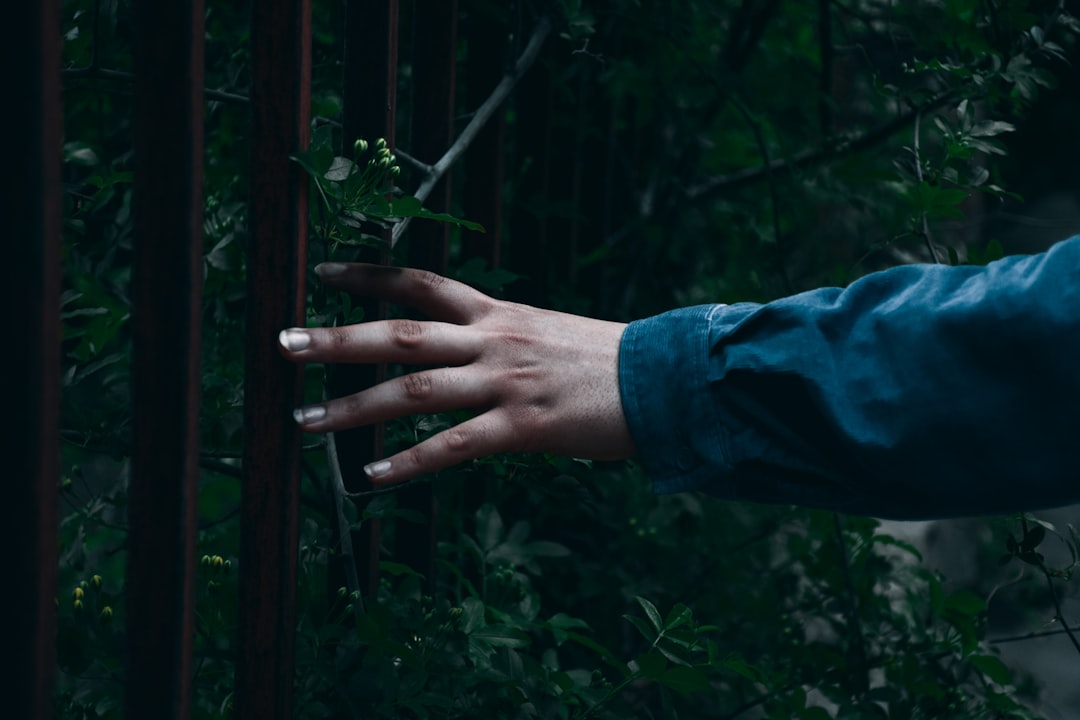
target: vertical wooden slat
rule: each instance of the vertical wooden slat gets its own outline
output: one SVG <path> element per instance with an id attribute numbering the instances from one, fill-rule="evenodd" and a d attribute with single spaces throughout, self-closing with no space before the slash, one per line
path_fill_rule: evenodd
<path id="1" fill-rule="evenodd" d="M 414 0 L 412 144 L 416 155 L 434 163 L 449 147 L 454 137 L 454 125 L 458 6 L 457 0 Z M 395 538 L 396 558 L 423 575 L 428 593 L 434 590 L 435 556 L 435 504 L 432 484 L 426 484 L 401 492 L 398 497 L 398 508 L 417 511 L 427 522 L 423 531 L 413 527 L 405 528 Z M 449 245 L 449 225 L 420 220 L 410 226 L 408 256 L 410 266 L 446 274 Z M 437 212 L 450 210 L 451 184 L 450 176 L 444 176 L 426 201 L 427 208 Z"/>
<path id="2" fill-rule="evenodd" d="M 127 589 L 127 662 L 125 714 L 129 718 L 186 718 L 190 715 L 191 649 L 193 632 L 192 591 L 197 513 L 199 372 L 202 265 L 203 56 L 203 0 L 141 1 L 136 5 L 135 81 L 135 157 L 134 224 L 135 232 L 133 390 L 134 447 L 130 490 Z"/>
<path id="3" fill-rule="evenodd" d="M 305 326 L 305 285 L 308 211 L 307 198 L 308 179 L 289 155 L 307 149 L 310 134 L 311 0 L 265 0 L 252 6 L 252 143 L 249 213 L 250 238 L 247 259 L 247 320 L 245 350 L 245 436 L 243 460 L 239 612 L 239 653 L 236 670 L 235 704 L 240 719 L 281 720 L 292 717 L 295 643 L 300 450 L 300 432 L 290 413 L 302 401 L 302 368 L 281 358 L 276 347 L 278 332 L 288 326 Z"/>
<path id="4" fill-rule="evenodd" d="M 486 260 L 489 268 L 498 268 L 501 253 L 506 112 L 501 109 L 488 123 L 474 141 L 465 158 L 464 216 L 485 226 L 486 233 L 462 231 L 462 253 L 464 259 L 479 257 Z M 499 81 L 506 69 L 507 29 L 502 6 L 494 6 L 487 0 L 466 0 L 465 5 L 469 12 L 468 54 L 465 67 L 467 106 L 470 111 L 479 107 Z"/>
<path id="5" fill-rule="evenodd" d="M 8 392 L 15 421 L 4 434 L 7 499 L 12 510 L 0 527 L 11 579 L 6 606 L 8 651 L 15 660 L 0 680 L 5 715 L 15 718 L 50 718 L 53 707 L 55 604 L 57 560 L 56 535 L 56 497 L 59 472 L 59 252 L 61 225 L 60 149 L 61 123 L 59 68 L 60 42 L 57 0 L 14 3 L 4 9 L 9 29 L 0 53 L 4 67 L 13 68 L 7 86 L 11 138 L 5 156 L 10 179 L 0 197 L 7 236 L 3 286 L 11 337 L 17 339 L 18 349 L 7 354 Z"/>
<path id="6" fill-rule="evenodd" d="M 385 138 L 390 147 L 394 147 L 395 130 L 399 10 L 398 0 L 347 0 L 345 20 L 343 142 L 347 148 L 359 137 L 371 142 L 380 137 Z M 339 432 L 337 445 L 340 464 L 347 490 L 360 491 L 372 489 L 361 468 L 383 455 L 383 426 L 380 424 Z M 379 546 L 379 523 L 373 520 L 354 535 L 353 542 L 358 574 L 368 595 L 373 595 L 377 589 Z M 370 365 L 344 365 L 334 367 L 331 384 L 335 396 L 344 396 L 372 386 L 384 376 L 385 367 Z M 384 315 L 385 311 L 378 302 L 366 299 L 358 303 L 369 321 Z M 368 262 L 384 262 L 381 252 L 361 252 L 356 259 Z M 332 586 L 344 585 L 343 574 L 332 566 L 330 582 Z"/>

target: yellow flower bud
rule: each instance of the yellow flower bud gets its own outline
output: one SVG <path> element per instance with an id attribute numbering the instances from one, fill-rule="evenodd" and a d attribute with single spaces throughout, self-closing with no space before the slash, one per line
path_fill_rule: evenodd
<path id="1" fill-rule="evenodd" d="M 80 613 L 83 608 L 83 603 L 81 599 L 76 599 L 73 604 L 74 610 Z"/>
<path id="2" fill-rule="evenodd" d="M 113 615 L 113 611 L 111 607 L 107 605 L 102 608 L 100 615 L 100 619 L 104 622 L 109 622 Z"/>
<path id="3" fill-rule="evenodd" d="M 100 575 L 94 574 L 91 579 L 91 585 L 94 590 L 97 591 L 101 589 L 102 579 Z"/>
<path id="4" fill-rule="evenodd" d="M 84 597 L 85 592 L 82 587 L 75 587 L 72 594 L 73 595 L 73 599 L 78 600 Z"/>
<path id="5" fill-rule="evenodd" d="M 212 556 L 212 563 L 215 570 L 222 570 L 224 566 L 224 562 L 223 558 L 219 555 Z"/>

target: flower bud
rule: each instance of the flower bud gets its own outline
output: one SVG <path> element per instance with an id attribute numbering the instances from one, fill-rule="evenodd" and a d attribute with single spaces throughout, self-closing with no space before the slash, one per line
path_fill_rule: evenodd
<path id="1" fill-rule="evenodd" d="M 224 566 L 224 562 L 223 558 L 219 555 L 214 555 L 212 558 L 212 565 L 215 570 L 222 570 Z"/>
<path id="2" fill-rule="evenodd" d="M 201 565 L 206 568 L 209 568 L 211 564 L 211 559 L 209 555 L 203 555 L 200 561 Z"/>
<path id="3" fill-rule="evenodd" d="M 91 579 L 91 587 L 96 591 L 100 591 L 102 584 L 102 579 L 100 575 L 94 574 Z"/>
<path id="4" fill-rule="evenodd" d="M 463 609 L 460 607 L 451 607 L 448 612 L 448 617 L 453 620 L 459 619 L 463 614 Z"/>
<path id="5" fill-rule="evenodd" d="M 383 138 L 378 138 L 375 144 L 376 151 L 384 150 L 383 149 L 387 148 L 387 141 Z"/>
<path id="6" fill-rule="evenodd" d="M 73 604 L 74 610 L 77 612 L 81 612 L 84 606 L 81 599 L 76 599 Z"/>
<path id="7" fill-rule="evenodd" d="M 111 607 L 107 605 L 102 608 L 100 614 L 100 618 L 103 622 L 108 623 L 111 619 L 113 615 L 113 611 Z"/>
<path id="8" fill-rule="evenodd" d="M 72 594 L 73 595 L 73 599 L 78 600 L 84 597 L 84 591 L 82 587 L 75 587 Z"/>
<path id="9" fill-rule="evenodd" d="M 363 139 L 357 139 L 354 145 L 354 149 L 357 155 L 363 154 L 367 151 L 368 147 L 367 141 Z"/>
<path id="10" fill-rule="evenodd" d="M 337 594 L 340 599 L 345 599 L 348 594 L 348 591 L 346 587 L 343 586 L 338 588 Z"/>
<path id="11" fill-rule="evenodd" d="M 396 178 L 400 175 L 401 170 L 400 167 L 395 165 L 389 169 L 389 173 L 391 177 Z"/>

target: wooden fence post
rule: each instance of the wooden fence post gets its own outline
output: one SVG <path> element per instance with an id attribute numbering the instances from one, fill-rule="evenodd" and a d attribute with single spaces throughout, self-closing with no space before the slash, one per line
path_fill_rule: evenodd
<path id="1" fill-rule="evenodd" d="M 291 415 L 302 399 L 302 367 L 284 360 L 277 351 L 277 335 L 284 327 L 305 325 L 305 300 L 309 179 L 289 155 L 307 149 L 310 134 L 311 0 L 267 0 L 252 6 L 252 131 L 247 278 L 248 313 L 246 330 L 244 436 L 239 607 L 239 634 L 235 697 L 239 719 L 284 720 L 292 717 L 295 643 L 300 447 L 301 434 Z"/>
<path id="2" fill-rule="evenodd" d="M 204 11 L 202 0 L 180 0 L 166 3 L 146 0 L 136 3 L 134 231 L 135 235 L 133 385 L 133 450 L 129 506 L 126 628 L 127 658 L 125 715 L 129 718 L 186 718 L 190 715 L 194 558 L 197 516 L 202 258 L 203 75 Z"/>
<path id="3" fill-rule="evenodd" d="M 12 510 L 0 527 L 0 541 L 6 550 L 10 580 L 6 608 L 8 651 L 14 661 L 0 681 L 5 713 L 14 718 L 51 718 L 54 704 L 57 550 L 56 500 L 59 477 L 60 322 L 59 317 L 61 216 L 60 147 L 61 140 L 60 35 L 57 0 L 12 3 L 5 10 L 9 30 L 0 52 L 4 67 L 13 68 L 7 81 L 8 121 L 14 124 L 5 158 L 10 181 L 0 197 L 0 212 L 5 219 L 7 236 L 3 286 L 8 327 L 18 346 L 7 354 L 8 389 L 14 421 L 4 435 L 4 455 L 8 463 L 7 499 Z"/>
<path id="4" fill-rule="evenodd" d="M 458 5 L 457 0 L 416 0 L 413 12 L 413 98 L 411 120 L 411 151 L 425 162 L 434 163 L 448 149 L 454 138 L 454 126 Z M 433 485 L 425 484 L 401 492 L 398 496 L 398 508 L 417 511 L 427 524 L 424 528 L 399 528 L 394 545 L 398 560 L 423 575 L 426 592 L 431 593 L 435 588 L 436 510 Z M 449 225 L 421 220 L 410 226 L 408 236 L 409 266 L 446 274 L 449 248 Z M 451 179 L 448 173 L 436 186 L 425 204 L 436 213 L 450 211 Z"/>
<path id="5" fill-rule="evenodd" d="M 356 139 L 363 138 L 372 143 L 379 137 L 384 137 L 390 147 L 394 148 L 395 134 L 399 0 L 347 0 L 345 20 L 343 143 L 348 149 Z M 337 434 L 338 456 L 346 488 L 350 492 L 368 490 L 372 487 L 363 471 L 364 465 L 381 458 L 383 451 L 383 424 L 342 431 Z M 379 522 L 370 520 L 354 535 L 353 542 L 358 575 L 368 595 L 373 597 L 377 591 L 379 547 Z M 385 375 L 385 366 L 361 365 L 338 365 L 332 371 L 331 384 L 335 397 L 358 392 L 375 384 Z M 385 316 L 385 310 L 379 302 L 365 299 L 357 302 L 368 321 Z M 332 567 L 330 574 L 331 591 L 344 584 L 342 573 Z M 380 252 L 361 252 L 356 259 L 367 262 L 383 262 Z"/>

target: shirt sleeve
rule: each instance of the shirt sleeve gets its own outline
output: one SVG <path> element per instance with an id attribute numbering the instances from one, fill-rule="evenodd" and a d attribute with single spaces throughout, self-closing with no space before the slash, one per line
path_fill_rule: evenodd
<path id="1" fill-rule="evenodd" d="M 869 275 L 846 287 L 815 290 L 765 304 L 708 305 L 685 308 L 629 324 L 621 341 L 619 374 L 624 411 L 641 460 L 659 493 L 695 490 L 733 500 L 802 505 L 878 517 L 921 518 L 1008 513 L 1080 502 L 1080 235 L 1037 255 L 1008 257 L 984 267 L 908 265 Z"/>

